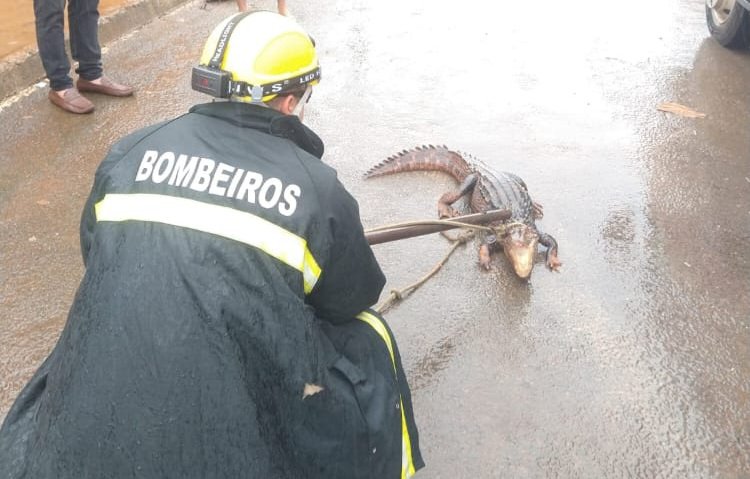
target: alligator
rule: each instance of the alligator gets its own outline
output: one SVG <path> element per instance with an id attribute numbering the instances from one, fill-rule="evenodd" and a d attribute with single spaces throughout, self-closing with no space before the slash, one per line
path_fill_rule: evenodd
<path id="1" fill-rule="evenodd" d="M 474 214 L 495 209 L 509 209 L 512 215 L 508 220 L 488 225 L 494 230 L 496 234 L 484 234 L 479 249 L 479 263 L 485 269 L 490 269 L 491 253 L 501 247 L 519 278 L 527 280 L 531 275 L 538 244 L 546 245 L 546 265 L 550 270 L 558 271 L 562 264 L 558 258 L 558 244 L 551 235 L 539 232 L 534 221 L 543 217 L 543 207 L 531 199 L 526 185 L 520 177 L 512 173 L 495 171 L 469 155 L 451 150 L 445 146 L 424 145 L 393 155 L 366 172 L 364 178 L 370 178 L 411 171 L 438 171 L 449 174 L 461 184 L 456 191 L 445 192 L 438 201 L 438 213 L 441 218 L 451 218 L 460 214 L 452 205 L 462 197 L 469 195 L 469 207 Z"/>

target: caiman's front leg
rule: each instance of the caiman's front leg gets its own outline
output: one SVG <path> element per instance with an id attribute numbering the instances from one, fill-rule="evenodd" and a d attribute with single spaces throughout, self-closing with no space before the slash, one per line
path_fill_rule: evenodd
<path id="1" fill-rule="evenodd" d="M 557 242 L 551 235 L 543 233 L 539 233 L 539 242 L 543 245 L 547 247 L 546 258 L 546 264 L 549 269 L 554 271 L 558 271 L 558 268 L 563 264 L 559 260 L 557 255 L 558 251 L 558 246 Z"/>
<path id="2" fill-rule="evenodd" d="M 451 206 L 462 197 L 473 192 L 479 178 L 477 174 L 469 174 L 464 180 L 456 191 L 452 192 L 448 192 L 442 195 L 438 202 L 438 212 L 440 218 L 448 218 L 457 216 L 460 214 Z"/>
<path id="3" fill-rule="evenodd" d="M 480 266 L 486 270 L 490 270 L 491 256 L 492 252 L 497 248 L 497 241 L 495 235 L 489 235 L 482 240 L 482 243 L 479 248 L 479 262 Z"/>

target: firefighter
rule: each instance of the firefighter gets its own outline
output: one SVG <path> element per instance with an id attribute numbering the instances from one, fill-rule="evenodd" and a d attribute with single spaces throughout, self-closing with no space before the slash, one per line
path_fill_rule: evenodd
<path id="1" fill-rule="evenodd" d="M 114 144 L 96 172 L 93 187 L 83 211 L 80 235 L 85 272 L 57 345 L 15 401 L 0 430 L 0 471 L 3 478 L 163 477 L 196 478 L 406 478 L 423 466 L 408 388 L 395 341 L 383 318 L 371 310 L 384 285 L 384 276 L 364 236 L 357 203 L 338 180 L 335 170 L 321 162 L 324 146 L 319 137 L 301 122 L 307 101 L 321 76 L 314 42 L 293 20 L 273 12 L 232 14 L 212 31 L 192 78 L 194 88 L 218 99 L 192 107 L 186 114 L 135 132 Z"/>

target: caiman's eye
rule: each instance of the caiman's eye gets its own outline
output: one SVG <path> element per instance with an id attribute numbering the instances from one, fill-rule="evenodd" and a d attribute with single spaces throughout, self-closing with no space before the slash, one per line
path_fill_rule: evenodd
<path id="1" fill-rule="evenodd" d="M 497 242 L 497 237 L 494 235 L 488 235 L 485 240 L 486 242 L 486 244 L 490 245 L 496 242 Z"/>

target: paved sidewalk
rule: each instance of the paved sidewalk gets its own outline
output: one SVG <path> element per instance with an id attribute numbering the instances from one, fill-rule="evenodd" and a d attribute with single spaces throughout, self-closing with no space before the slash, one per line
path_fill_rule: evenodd
<path id="1" fill-rule="evenodd" d="M 189 0 L 141 0 L 130 5 L 126 5 L 106 16 L 102 16 L 100 20 L 99 36 L 101 44 L 105 46 L 110 42 L 138 28 L 178 6 L 187 2 Z M 36 48 L 7 56 L 0 60 L 0 102 L 24 89 L 45 78 L 45 74 Z"/>

